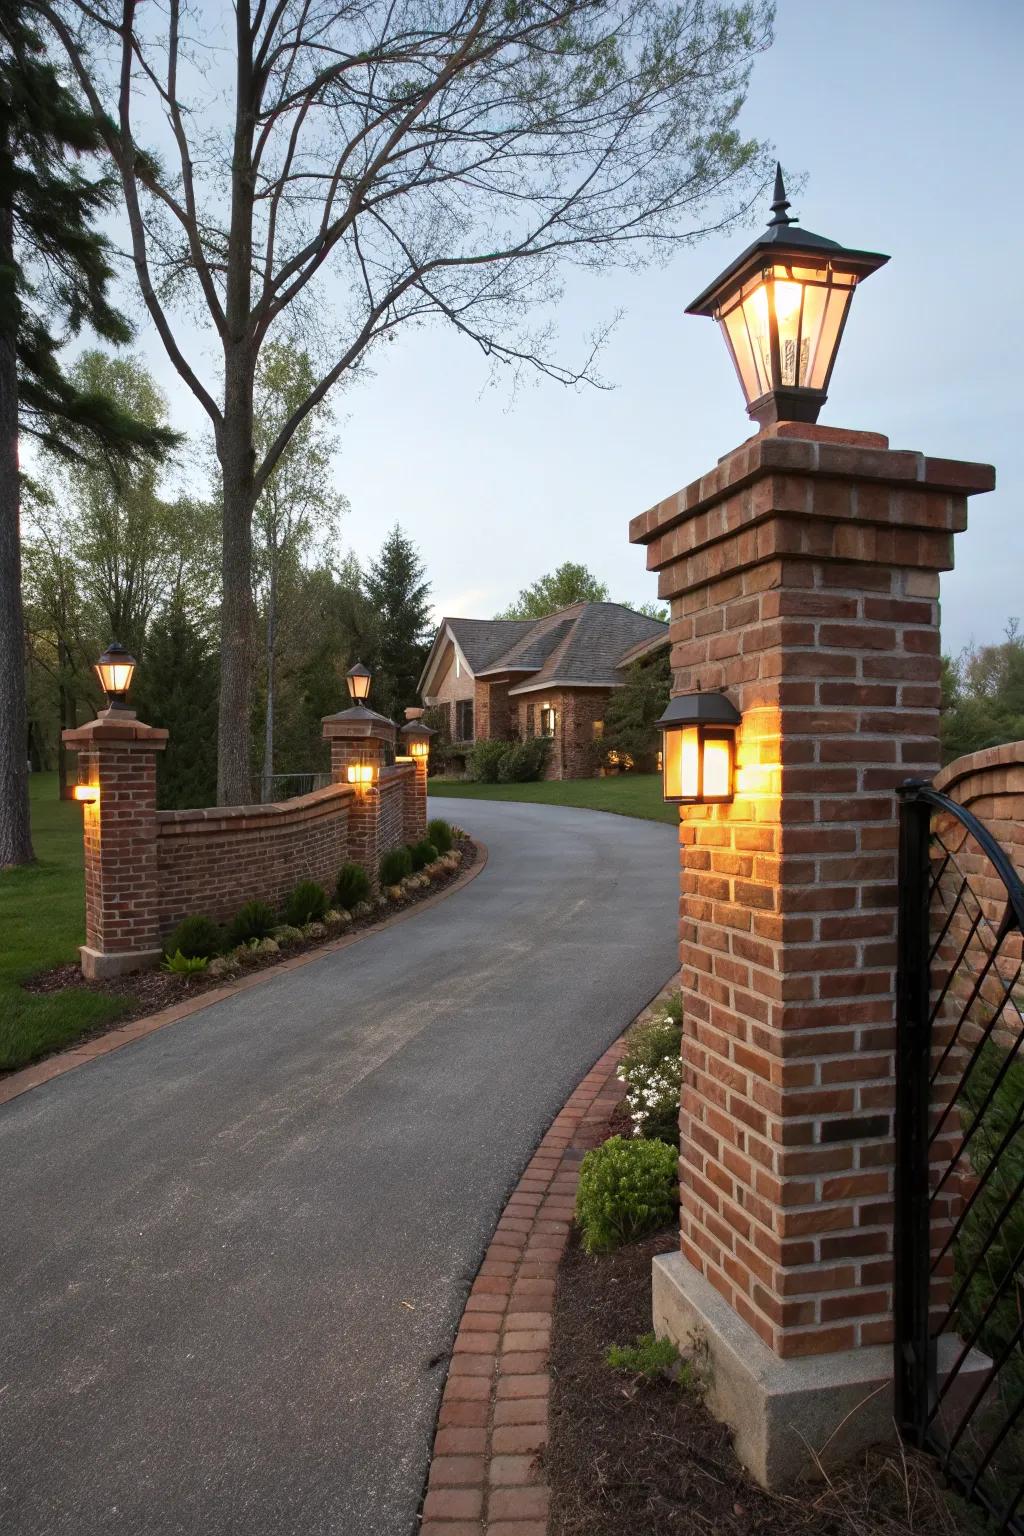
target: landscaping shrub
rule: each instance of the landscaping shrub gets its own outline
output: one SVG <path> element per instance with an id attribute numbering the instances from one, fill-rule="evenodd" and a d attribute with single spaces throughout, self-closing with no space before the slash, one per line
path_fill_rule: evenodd
<path id="1" fill-rule="evenodd" d="M 233 919 L 228 929 L 227 942 L 230 948 L 254 939 L 258 940 L 271 936 L 277 923 L 276 913 L 268 904 L 259 900 L 252 900 L 245 903 Z"/>
<path id="2" fill-rule="evenodd" d="M 193 915 L 182 920 L 169 936 L 164 945 L 164 954 L 169 957 L 179 954 L 186 958 L 204 958 L 208 960 L 218 954 L 224 948 L 224 938 L 221 928 L 207 916 Z"/>
<path id="3" fill-rule="evenodd" d="M 205 971 L 211 962 L 207 956 L 191 956 L 183 955 L 179 949 L 165 958 L 162 969 L 173 974 L 189 975 Z"/>
<path id="4" fill-rule="evenodd" d="M 581 1230 L 583 1246 L 588 1253 L 606 1252 L 669 1222 L 678 1204 L 677 1153 L 660 1141 L 628 1141 L 616 1136 L 586 1153 L 581 1164 L 576 1200 L 576 1218 Z"/>
<path id="5" fill-rule="evenodd" d="M 448 822 L 440 818 L 429 821 L 427 828 L 427 840 L 434 845 L 439 855 L 444 855 L 450 851 L 454 841 L 452 829 Z"/>
<path id="6" fill-rule="evenodd" d="M 312 881 L 305 881 L 297 885 L 287 899 L 282 910 L 282 918 L 285 925 L 301 928 L 308 923 L 322 918 L 327 909 L 328 903 L 327 895 L 322 886 Z"/>
<path id="7" fill-rule="evenodd" d="M 469 778 L 479 782 L 490 783 L 499 782 L 499 767 L 509 749 L 509 743 L 495 739 L 487 739 L 476 742 L 467 760 L 467 773 Z"/>
<path id="8" fill-rule="evenodd" d="M 409 847 L 413 871 L 416 872 L 423 869 L 428 865 L 436 861 L 439 856 L 439 851 L 433 843 L 427 840 L 423 840 Z"/>
<path id="9" fill-rule="evenodd" d="M 677 1148 L 680 1140 L 678 1123 L 681 1085 L 681 1051 L 682 1028 L 666 1011 L 659 1013 L 631 1032 L 619 1070 L 619 1078 L 624 1084 L 634 1136 L 663 1142 Z"/>
<path id="10" fill-rule="evenodd" d="M 498 765 L 498 781 L 503 783 L 536 781 L 543 778 L 551 746 L 550 737 L 532 737 L 508 746 Z"/>
<path id="11" fill-rule="evenodd" d="M 412 872 L 413 866 L 412 854 L 407 847 L 400 847 L 391 850 L 383 856 L 380 862 L 380 881 L 383 886 L 393 886 L 398 884 Z"/>
<path id="12" fill-rule="evenodd" d="M 346 862 L 339 872 L 336 888 L 336 898 L 339 906 L 343 909 L 350 911 L 361 902 L 365 901 L 370 891 L 370 880 L 364 869 L 354 862 Z"/>

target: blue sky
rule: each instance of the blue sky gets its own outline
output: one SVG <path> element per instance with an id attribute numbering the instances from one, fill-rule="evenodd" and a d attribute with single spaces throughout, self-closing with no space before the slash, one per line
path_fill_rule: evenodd
<path id="1" fill-rule="evenodd" d="M 1024 329 L 1019 273 L 1009 265 L 1022 249 L 1020 72 L 1024 61 L 1024 9 L 1010 0 L 873 0 L 779 0 L 775 44 L 756 64 L 742 127 L 773 144 L 786 167 L 808 178 L 792 209 L 807 227 L 842 242 L 891 253 L 892 260 L 856 296 L 822 422 L 888 433 L 893 446 L 995 463 L 998 490 L 973 502 L 969 529 L 957 541 L 957 570 L 943 579 L 943 649 L 999 639 L 1009 617 L 1024 614 L 1024 444 L 1020 379 Z M 374 374 L 336 398 L 340 435 L 336 481 L 352 502 L 344 538 L 361 558 L 372 554 L 397 519 L 421 546 L 439 612 L 485 617 L 506 604 L 520 588 L 565 559 L 583 560 L 609 585 L 615 598 L 653 599 L 656 581 L 626 537 L 629 517 L 696 477 L 751 431 L 731 365 L 714 323 L 684 316 L 685 305 L 752 236 L 742 231 L 681 251 L 669 265 L 638 274 L 570 275 L 558 320 L 568 358 L 579 357 L 581 338 L 620 307 L 626 311 L 602 358 L 601 371 L 614 389 L 571 391 L 544 380 L 510 398 L 506 387 L 488 388 L 488 366 L 470 344 L 436 326 L 405 334 L 374 359 Z M 179 426 L 195 428 L 199 418 L 149 332 L 139 342 L 169 396 Z"/>

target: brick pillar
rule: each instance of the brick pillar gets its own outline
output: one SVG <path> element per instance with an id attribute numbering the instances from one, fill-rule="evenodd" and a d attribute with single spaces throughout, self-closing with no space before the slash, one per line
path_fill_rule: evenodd
<path id="1" fill-rule="evenodd" d="M 379 888 L 380 837 L 381 803 L 379 776 L 385 761 L 386 749 L 394 747 L 396 728 L 390 720 L 362 706 L 357 706 L 323 719 L 323 735 L 330 745 L 332 782 L 348 782 L 348 768 L 354 764 L 372 765 L 374 771 L 373 782 L 353 784 L 356 793 L 349 809 L 348 825 L 349 857 L 366 871 L 375 894 Z"/>
<path id="2" fill-rule="evenodd" d="M 742 713 L 735 803 L 682 810 L 680 927 L 685 1030 L 681 1165 L 681 1256 L 655 1279 L 665 1307 L 671 1285 L 719 1310 L 728 1327 L 741 1318 L 740 1348 L 764 1344 L 764 1372 L 776 1361 L 876 1349 L 837 1370 L 829 1400 L 846 1412 L 872 1371 L 885 1380 L 891 1334 L 892 1130 L 897 831 L 896 784 L 939 767 L 939 571 L 952 568 L 952 535 L 966 526 L 966 497 L 995 483 L 991 468 L 889 450 L 885 437 L 786 422 L 767 429 L 721 460 L 711 473 L 632 522 L 631 539 L 648 546 L 648 567 L 660 572 L 659 595 L 670 600 L 674 693 L 723 687 Z M 740 1452 L 765 1482 L 792 1471 L 764 1423 L 760 1449 L 738 1432 Z M 858 1424 L 872 1434 L 891 1412 L 884 1391 Z"/>
<path id="3" fill-rule="evenodd" d="M 156 821 L 156 754 L 165 748 L 169 732 L 143 724 L 129 711 L 104 711 L 94 722 L 61 734 L 65 747 L 78 753 L 79 784 L 97 789 L 97 800 L 83 804 L 86 917 L 86 944 L 79 949 L 83 974 L 89 978 L 110 978 L 154 963 L 159 957 Z"/>

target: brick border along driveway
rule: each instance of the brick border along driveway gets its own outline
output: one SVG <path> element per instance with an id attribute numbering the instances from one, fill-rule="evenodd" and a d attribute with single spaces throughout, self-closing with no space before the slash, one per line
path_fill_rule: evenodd
<path id="1" fill-rule="evenodd" d="M 549 1128 L 505 1208 L 466 1303 L 441 1404 L 422 1516 L 421 1536 L 547 1536 L 549 1492 L 536 1456 L 547 1442 L 550 1380 L 548 1358 L 557 1272 L 573 1220 L 579 1165 L 585 1152 L 599 1142 L 610 1115 L 623 1095 L 617 1074 L 625 1031 L 590 1070 Z M 647 1017 L 679 984 L 677 976 L 638 1017 Z"/>

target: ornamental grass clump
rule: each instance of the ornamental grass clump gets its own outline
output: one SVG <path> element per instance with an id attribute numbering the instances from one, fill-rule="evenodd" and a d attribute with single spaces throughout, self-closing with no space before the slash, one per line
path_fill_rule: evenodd
<path id="1" fill-rule="evenodd" d="M 427 840 L 423 840 L 410 846 L 413 872 L 419 872 L 428 865 L 436 861 L 438 857 L 438 850 L 433 843 Z"/>
<path id="2" fill-rule="evenodd" d="M 312 881 L 305 881 L 297 885 L 286 900 L 282 912 L 282 918 L 285 925 L 303 928 L 308 923 L 321 920 L 328 907 L 327 895 L 322 886 Z"/>
<path id="3" fill-rule="evenodd" d="M 411 852 L 408 847 L 399 847 L 391 850 L 383 856 L 380 862 L 379 872 L 381 885 L 385 887 L 397 885 L 413 871 L 413 860 Z"/>
<path id="4" fill-rule="evenodd" d="M 450 851 L 454 842 L 452 826 L 440 817 L 432 820 L 428 823 L 426 833 L 427 839 L 437 850 L 438 854 L 442 856 Z"/>
<path id="5" fill-rule="evenodd" d="M 642 1236 L 670 1221 L 678 1204 L 677 1153 L 660 1141 L 629 1141 L 617 1136 L 587 1152 L 581 1164 L 576 1200 L 576 1217 L 585 1250 L 590 1254 L 606 1252 Z"/>
<path id="6" fill-rule="evenodd" d="M 681 1026 L 666 1010 L 632 1031 L 619 1070 L 619 1078 L 626 1088 L 626 1099 L 634 1137 L 661 1141 L 672 1147 L 678 1147 L 681 1080 Z"/>

